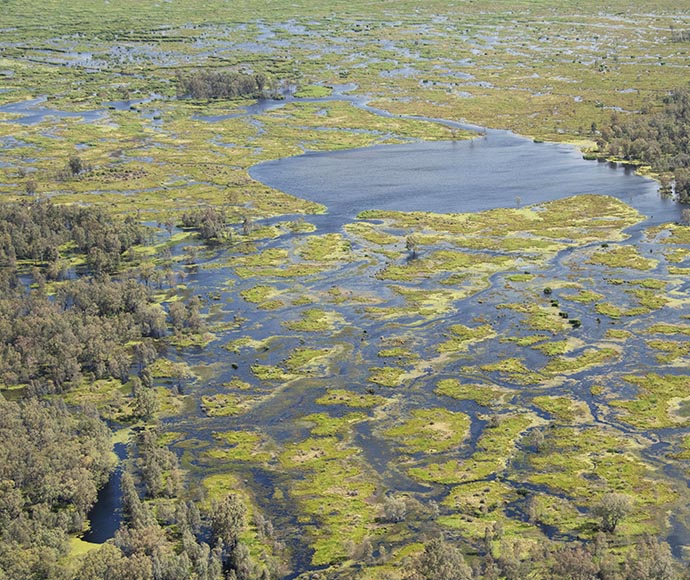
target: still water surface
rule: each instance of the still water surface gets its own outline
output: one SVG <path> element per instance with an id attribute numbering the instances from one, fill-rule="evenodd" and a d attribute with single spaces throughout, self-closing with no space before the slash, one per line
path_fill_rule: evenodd
<path id="1" fill-rule="evenodd" d="M 360 211 L 370 209 L 446 212 L 474 212 L 495 208 L 536 203 L 586 193 L 612 195 L 630 204 L 647 216 L 653 216 L 653 222 L 673 221 L 678 218 L 678 204 L 669 200 L 660 199 L 655 182 L 613 164 L 585 160 L 573 146 L 534 142 L 505 131 L 490 131 L 474 140 L 388 145 L 333 152 L 310 152 L 303 155 L 266 162 L 253 167 L 250 172 L 253 178 L 288 193 L 327 205 L 330 214 L 344 218 L 353 218 Z"/>

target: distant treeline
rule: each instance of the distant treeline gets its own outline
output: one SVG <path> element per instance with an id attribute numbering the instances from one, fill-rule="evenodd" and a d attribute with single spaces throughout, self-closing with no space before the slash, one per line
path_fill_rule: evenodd
<path id="1" fill-rule="evenodd" d="M 220 99 L 259 98 L 275 96 L 275 82 L 263 73 L 250 74 L 232 71 L 197 71 L 187 74 L 178 73 L 178 97 L 190 97 L 197 100 Z"/>
<path id="2" fill-rule="evenodd" d="M 690 202 L 690 89 L 679 89 L 672 92 L 663 99 L 663 107 L 657 110 L 647 107 L 639 114 L 625 117 L 617 113 L 612 114 L 610 126 L 601 128 L 598 146 L 605 155 L 632 161 L 641 161 L 651 166 L 656 173 L 672 175 L 676 198 L 682 202 Z"/>

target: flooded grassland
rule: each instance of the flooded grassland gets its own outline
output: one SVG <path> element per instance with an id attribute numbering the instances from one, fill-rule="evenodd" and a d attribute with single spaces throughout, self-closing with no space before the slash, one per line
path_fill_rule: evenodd
<path id="1" fill-rule="evenodd" d="M 465 5 L 462 13 L 431 3 L 420 12 L 383 6 L 366 18 L 350 2 L 341 14 L 318 4 L 299 16 L 287 5 L 190 8 L 139 3 L 131 12 L 110 3 L 99 8 L 114 18 L 97 19 L 89 2 L 59 8 L 41 7 L 56 26 L 38 26 L 35 5 L 11 14 L 0 48 L 0 188 L 7 201 L 40 195 L 61 203 L 95 203 L 159 227 L 151 246 L 137 250 L 141 268 L 147 270 L 161 305 L 198 295 L 202 301 L 203 332 L 169 336 L 153 368 L 162 441 L 181 458 L 188 486 L 206 503 L 233 490 L 249 504 L 251 524 L 241 537 L 257 561 L 280 560 L 293 576 L 325 568 L 332 578 L 366 562 L 365 578 L 398 577 L 423 540 L 440 532 L 463 543 L 468 553 L 528 550 L 546 539 L 591 541 L 598 529 L 592 509 L 608 492 L 626 493 L 634 504 L 608 547 L 619 556 L 646 533 L 668 538 L 678 558 L 687 556 L 690 386 L 688 335 L 690 331 L 690 234 L 673 202 L 648 198 L 655 185 L 607 167 L 622 180 L 613 191 L 590 184 L 576 192 L 538 196 L 562 178 L 557 174 L 501 194 L 488 180 L 477 197 L 501 200 L 498 207 L 437 198 L 433 187 L 405 194 L 426 200 L 416 207 L 377 203 L 377 190 L 347 192 L 328 183 L 349 180 L 336 157 L 316 192 L 293 178 L 290 187 L 260 181 L 261 162 L 340 150 L 361 166 L 395 147 L 429 141 L 470 148 L 465 139 L 507 140 L 483 158 L 487 161 L 525 140 L 492 131 L 479 138 L 452 120 L 508 129 L 543 140 L 590 141 L 613 107 L 636 112 L 649 94 L 681 84 L 687 71 L 687 42 L 674 42 L 671 24 L 687 22 L 671 3 L 659 2 L 647 14 L 598 13 L 530 7 L 540 18 Z M 280 102 L 201 102 L 175 98 L 174 75 L 179 69 L 239 65 L 297 83 Z M 96 405 L 109 420 L 127 422 L 131 388 L 103 380 L 70 392 L 68 403 Z M 179 222 L 183 211 L 208 206 L 225 209 L 229 224 L 226 244 L 207 246 Z M 77 155 L 87 168 L 76 176 L 64 171 L 70 157 Z M 538 145 L 532 144 L 524 164 L 544 163 Z"/>

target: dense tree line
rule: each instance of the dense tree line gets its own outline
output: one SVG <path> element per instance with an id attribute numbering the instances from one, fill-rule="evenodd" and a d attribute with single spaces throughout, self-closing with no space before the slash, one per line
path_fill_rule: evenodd
<path id="1" fill-rule="evenodd" d="M 673 178 L 675 194 L 679 201 L 690 202 L 690 89 L 679 89 L 672 92 L 663 99 L 663 106 L 654 111 L 651 106 L 645 107 L 641 113 L 625 117 L 617 113 L 613 113 L 610 125 L 601 129 L 597 145 L 607 155 L 632 161 L 641 161 L 651 166 L 655 172 L 671 174 Z"/>
<path id="2" fill-rule="evenodd" d="M 526 578 L 540 578 L 552 580 L 683 580 L 689 577 L 673 558 L 668 545 L 659 543 L 655 538 L 647 537 L 638 542 L 620 561 L 609 552 L 606 540 L 601 538 L 589 545 L 551 543 L 547 542 L 532 548 L 527 554 L 512 542 L 502 542 L 496 556 L 490 553 L 472 562 L 472 566 L 455 545 L 440 538 L 435 538 L 426 542 L 422 553 L 410 562 L 405 580 L 522 580 Z"/>
<path id="3" fill-rule="evenodd" d="M 59 559 L 67 553 L 69 536 L 82 530 L 89 510 L 95 502 L 98 488 L 104 484 L 112 467 L 111 433 L 97 415 L 71 412 L 59 400 L 47 403 L 32 399 L 18 403 L 6 401 L 0 396 L 0 528 L 0 578 L 14 579 L 59 577 Z"/>
<path id="4" fill-rule="evenodd" d="M 139 353 L 127 345 L 145 338 L 159 338 L 166 333 L 166 312 L 151 299 L 151 289 L 135 277 L 112 279 L 107 273 L 118 269 L 127 249 L 146 240 L 146 229 L 132 220 L 116 221 L 99 209 L 74 206 L 57 206 L 49 202 L 32 203 L 0 205 L 0 383 L 7 385 L 29 384 L 28 395 L 60 392 L 88 377 L 94 379 L 112 377 L 127 381 L 132 365 Z M 61 283 L 50 296 L 45 290 L 47 280 L 68 277 L 70 258 L 87 263 L 86 276 Z"/>
<path id="5" fill-rule="evenodd" d="M 130 248 L 145 241 L 147 231 L 132 220 L 118 221 L 93 208 L 55 205 L 45 202 L 0 205 L 0 385 L 27 385 L 22 403 L 8 402 L 0 395 L 0 567 L 0 579 L 25 580 L 137 579 L 142 580 L 259 580 L 278 577 L 274 570 L 254 561 L 240 536 L 247 526 L 247 508 L 237 495 L 231 494 L 200 509 L 198 503 L 180 497 L 186 493 L 178 457 L 161 442 L 159 433 L 149 428 L 139 430 L 130 445 L 130 456 L 122 480 L 124 523 L 111 541 L 77 561 L 69 561 L 70 539 L 84 531 L 88 514 L 113 465 L 110 431 L 95 413 L 67 407 L 59 397 L 42 395 L 59 393 L 84 380 L 111 377 L 132 382 L 132 418 L 153 420 L 158 403 L 148 365 L 158 357 L 156 341 L 165 334 L 169 321 L 175 333 L 194 333 L 204 330 L 198 297 L 173 303 L 169 313 L 153 301 L 150 282 L 157 280 L 151 264 L 122 268 Z M 206 219 L 216 223 L 216 213 L 206 214 L 197 224 L 203 234 Z M 272 527 L 261 518 L 261 534 L 272 534 Z M 86 264 L 75 272 L 68 264 L 81 262 Z M 92 259 L 97 251 L 103 260 Z"/>
<path id="6" fill-rule="evenodd" d="M 202 100 L 215 99 L 264 98 L 275 94 L 275 86 L 271 79 L 262 73 L 251 74 L 233 71 L 215 71 L 201 70 L 186 74 L 179 73 L 177 77 L 178 87 L 178 96 Z"/>
<path id="7" fill-rule="evenodd" d="M 44 264 L 46 274 L 56 279 L 67 267 L 61 256 L 61 249 L 83 254 L 90 269 L 96 274 L 116 272 L 122 261 L 125 253 L 133 246 L 147 241 L 148 229 L 130 217 L 122 221 L 115 220 L 101 208 L 70 205 L 56 205 L 48 201 L 33 201 L 0 205 L 0 267 L 14 269 L 18 261 L 27 260 Z"/>
<path id="8" fill-rule="evenodd" d="M 27 293 L 17 290 L 0 294 L 0 381 L 6 385 L 29 384 L 29 394 L 39 394 L 63 391 L 87 377 L 92 379 L 113 377 L 125 381 L 129 378 L 130 369 L 141 349 L 132 349 L 127 345 L 132 341 L 140 341 L 145 337 L 158 338 L 166 333 L 166 313 L 160 306 L 152 302 L 150 289 L 133 279 L 121 281 L 106 277 L 98 279 L 83 279 L 61 287 L 53 298 L 39 292 Z"/>
<path id="9" fill-rule="evenodd" d="M 223 208 L 218 209 L 210 207 L 196 209 L 186 211 L 182 214 L 181 221 L 182 227 L 196 230 L 201 238 L 206 242 L 217 243 L 231 239 L 231 231 L 228 227 L 228 220 L 226 212 Z"/>

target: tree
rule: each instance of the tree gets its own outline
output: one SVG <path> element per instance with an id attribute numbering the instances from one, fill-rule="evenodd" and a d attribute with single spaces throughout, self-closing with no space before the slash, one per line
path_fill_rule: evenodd
<path id="1" fill-rule="evenodd" d="M 413 578 L 427 580 L 468 580 L 472 578 L 472 572 L 459 550 L 441 538 L 435 538 L 425 544 L 423 553 L 418 558 L 414 566 Z"/>
<path id="2" fill-rule="evenodd" d="M 143 527 L 149 523 L 149 519 L 146 507 L 141 501 L 136 488 L 133 478 L 129 472 L 125 471 L 121 478 L 120 484 L 122 492 L 122 502 L 124 514 L 128 517 L 132 527 Z"/>
<path id="3" fill-rule="evenodd" d="M 234 548 L 238 540 L 238 536 L 245 526 L 245 520 L 247 511 L 246 507 L 239 497 L 235 494 L 228 494 L 222 501 L 213 503 L 211 517 L 211 527 L 216 541 L 222 541 L 229 548 Z"/>
<path id="4" fill-rule="evenodd" d="M 73 176 L 77 176 L 83 171 L 85 167 L 80 157 L 74 155 L 69 157 L 68 163 L 68 167 L 70 172 Z"/>
<path id="5" fill-rule="evenodd" d="M 410 257 L 414 259 L 417 257 L 417 254 L 419 242 L 418 237 L 414 234 L 409 234 L 406 239 L 406 243 L 405 247 L 410 253 Z"/>
<path id="6" fill-rule="evenodd" d="M 32 196 L 36 194 L 38 185 L 36 181 L 32 179 L 29 179 L 25 184 L 25 191 L 26 195 Z"/>
<path id="7" fill-rule="evenodd" d="M 618 525 L 624 517 L 628 515 L 632 508 L 632 503 L 630 497 L 624 494 L 618 493 L 607 493 L 601 499 L 599 503 L 592 508 L 592 514 L 596 517 L 600 518 L 601 522 L 600 526 L 603 532 L 614 533 Z"/>
<path id="8" fill-rule="evenodd" d="M 594 561 L 591 553 L 587 550 L 580 546 L 567 546 L 558 550 L 554 555 L 554 563 L 551 568 L 551 572 L 554 580 L 596 580 L 598 577 L 599 568 Z"/>
<path id="9" fill-rule="evenodd" d="M 690 226 L 690 208 L 685 208 L 681 210 L 681 222 L 683 225 Z"/>
<path id="10" fill-rule="evenodd" d="M 155 391 L 151 388 L 143 387 L 138 389 L 135 395 L 134 410 L 134 414 L 145 421 L 151 420 L 159 408 L 158 400 Z"/>
<path id="11" fill-rule="evenodd" d="M 383 503 L 383 517 L 386 521 L 395 523 L 402 522 L 405 518 L 407 514 L 407 506 L 404 499 L 393 496 L 386 496 Z"/>
<path id="12" fill-rule="evenodd" d="M 625 580 L 676 580 L 681 578 L 668 545 L 659 543 L 657 539 L 648 536 L 638 543 L 633 551 L 628 557 L 624 565 L 624 574 Z"/>

